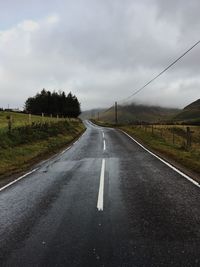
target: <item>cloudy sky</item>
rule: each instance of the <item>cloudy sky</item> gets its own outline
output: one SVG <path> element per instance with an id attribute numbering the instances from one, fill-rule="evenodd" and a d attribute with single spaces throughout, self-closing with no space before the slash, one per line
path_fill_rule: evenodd
<path id="1" fill-rule="evenodd" d="M 0 107 L 17 107 L 22 108 L 27 97 L 34 95 L 43 88 L 54 90 L 62 89 L 67 92 L 71 91 L 78 96 L 83 110 L 98 107 L 109 107 L 115 101 L 119 101 L 127 97 L 151 79 L 191 46 L 200 39 L 200 0 L 192 0 L 89 0 L 0 0 Z M 129 100 L 140 103 L 156 104 L 172 107 L 183 107 L 196 99 L 200 98 L 200 44 L 167 72 L 135 97 Z"/>

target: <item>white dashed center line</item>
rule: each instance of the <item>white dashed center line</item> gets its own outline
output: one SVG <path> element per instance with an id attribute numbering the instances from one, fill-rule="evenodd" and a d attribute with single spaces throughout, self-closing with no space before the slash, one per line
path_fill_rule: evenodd
<path id="1" fill-rule="evenodd" d="M 106 148 L 106 144 L 104 139 L 104 144 L 103 149 L 105 152 Z"/>
<path id="2" fill-rule="evenodd" d="M 99 191 L 98 196 L 97 207 L 98 211 L 103 211 L 103 206 L 104 190 L 104 185 L 105 169 L 105 159 L 103 159 L 102 162 L 101 172 L 100 176 L 100 180 Z"/>

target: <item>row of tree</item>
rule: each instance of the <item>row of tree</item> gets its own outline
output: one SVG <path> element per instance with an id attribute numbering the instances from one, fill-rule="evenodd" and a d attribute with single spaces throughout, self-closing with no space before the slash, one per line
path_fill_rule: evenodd
<path id="1" fill-rule="evenodd" d="M 26 100 L 25 105 L 25 112 L 37 115 L 41 115 L 41 113 L 50 116 L 50 115 L 55 116 L 60 115 L 58 116 L 71 117 L 78 117 L 81 113 L 80 104 L 76 96 L 71 94 L 71 92 L 66 96 L 65 92 L 63 91 L 55 92 L 55 90 L 52 94 L 51 92 L 44 89 L 39 93 L 37 93 L 34 97 L 30 97 Z"/>

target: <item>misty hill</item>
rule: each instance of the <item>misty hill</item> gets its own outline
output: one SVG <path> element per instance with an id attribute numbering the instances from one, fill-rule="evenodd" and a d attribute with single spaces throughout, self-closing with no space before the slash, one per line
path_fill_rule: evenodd
<path id="1" fill-rule="evenodd" d="M 82 111 L 81 115 L 79 117 L 83 120 L 89 119 L 93 118 L 98 119 L 98 113 L 99 115 L 103 113 L 105 109 L 99 108 L 95 109 L 94 109 L 83 111 Z"/>
<path id="2" fill-rule="evenodd" d="M 195 101 L 190 104 L 183 109 L 185 110 L 199 110 L 200 112 L 200 99 L 199 99 Z"/>
<path id="3" fill-rule="evenodd" d="M 177 121 L 189 122 L 187 121 L 194 122 L 200 122 L 200 99 L 197 100 L 188 105 L 180 112 L 173 118 Z"/>
<path id="4" fill-rule="evenodd" d="M 180 111 L 177 109 L 167 108 L 156 106 L 150 106 L 142 105 L 132 104 L 130 105 L 124 106 L 120 106 L 119 109 L 119 120 L 121 119 L 122 121 L 126 120 L 131 122 L 132 121 L 154 122 L 162 121 L 164 120 L 168 120 L 178 112 Z"/>
<path id="5" fill-rule="evenodd" d="M 169 120 L 176 115 L 176 114 L 181 111 L 179 109 L 165 108 L 157 106 L 138 105 L 134 103 L 129 105 L 123 106 L 118 106 L 118 122 L 121 123 L 125 123 L 142 122 L 140 121 L 147 122 L 156 122 Z M 107 122 L 114 122 L 115 113 L 114 112 L 114 107 L 105 112 L 104 113 L 105 109 L 99 109 L 83 112 L 81 116 L 83 118 L 90 118 L 92 117 L 97 119 L 98 115 L 98 111 L 99 113 L 100 120 L 103 120 Z"/>

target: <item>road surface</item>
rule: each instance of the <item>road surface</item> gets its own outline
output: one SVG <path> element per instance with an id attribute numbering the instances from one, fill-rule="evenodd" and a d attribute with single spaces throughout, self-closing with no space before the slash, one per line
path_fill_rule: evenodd
<path id="1" fill-rule="evenodd" d="M 98 127 L 86 122 L 87 130 L 81 138 L 68 150 L 48 161 L 41 164 L 37 170 L 19 181 L 0 192 L 0 266 L 115 266 L 125 267 L 134 266 L 182 266 L 200 266 L 200 189 L 147 152 L 127 136 L 117 130 Z"/>

